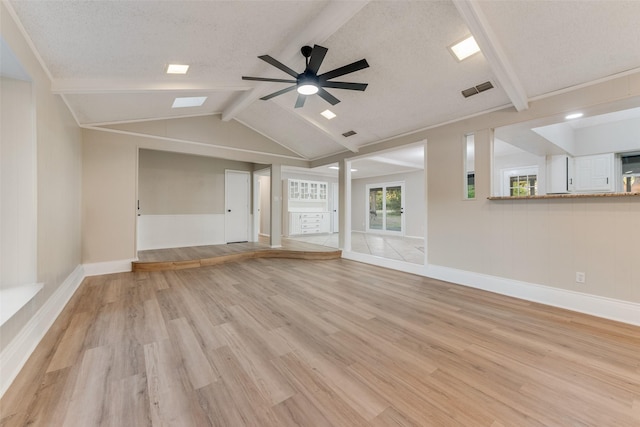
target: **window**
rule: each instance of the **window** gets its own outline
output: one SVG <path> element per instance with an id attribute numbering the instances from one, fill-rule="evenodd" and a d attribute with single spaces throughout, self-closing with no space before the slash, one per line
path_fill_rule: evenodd
<path id="1" fill-rule="evenodd" d="M 537 195 L 537 175 L 521 175 L 517 176 L 510 176 L 509 195 L 513 197 L 532 196 Z"/>
<path id="2" fill-rule="evenodd" d="M 474 199 L 475 197 L 475 157 L 474 134 L 467 134 L 464 138 L 464 199 Z"/>
<path id="3" fill-rule="evenodd" d="M 635 154 L 633 155 L 625 155 L 621 156 L 622 170 L 622 192 L 640 192 L 640 154 Z"/>
<path id="4" fill-rule="evenodd" d="M 529 166 L 511 169 L 502 169 L 502 188 L 501 195 L 515 197 L 522 197 L 538 195 L 538 166 Z"/>

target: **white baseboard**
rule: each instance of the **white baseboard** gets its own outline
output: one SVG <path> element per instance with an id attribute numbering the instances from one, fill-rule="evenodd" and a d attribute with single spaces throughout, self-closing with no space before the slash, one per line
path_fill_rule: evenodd
<path id="1" fill-rule="evenodd" d="M 441 266 L 429 265 L 426 270 L 426 276 L 445 281 L 489 291 L 530 301 L 566 309 L 612 320 L 640 326 L 640 304 L 596 295 L 583 293 L 526 282 L 478 273 L 460 270 Z"/>
<path id="2" fill-rule="evenodd" d="M 527 282 L 435 265 L 426 266 L 387 259 L 359 253 L 343 251 L 342 258 L 377 265 L 388 268 L 488 291 L 525 300 L 544 304 L 630 324 L 640 326 L 640 304 L 632 302 L 583 293 Z"/>
<path id="3" fill-rule="evenodd" d="M 84 273 L 85 277 L 92 276 L 115 273 L 126 272 L 132 272 L 132 267 L 131 263 L 138 260 L 136 259 L 127 259 L 123 260 L 120 260 L 96 263 L 84 264 Z"/>
<path id="4" fill-rule="evenodd" d="M 342 258 L 365 263 L 372 264 L 386 268 L 397 270 L 418 275 L 425 276 L 425 266 L 423 265 L 390 259 L 377 256 L 350 251 L 342 251 Z"/>
<path id="5" fill-rule="evenodd" d="M 0 370 L 2 374 L 0 378 L 0 397 L 5 393 L 37 346 L 64 308 L 84 279 L 84 268 L 79 264 L 51 296 L 0 354 Z"/>

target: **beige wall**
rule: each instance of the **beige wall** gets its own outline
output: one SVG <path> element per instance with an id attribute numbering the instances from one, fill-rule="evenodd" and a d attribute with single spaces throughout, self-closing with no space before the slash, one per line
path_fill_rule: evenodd
<path id="1" fill-rule="evenodd" d="M 0 350 L 4 350 L 8 344 L 44 304 L 81 262 L 81 207 L 81 132 L 60 97 L 50 93 L 50 80 L 32 53 L 2 2 L 0 6 L 0 30 L 3 37 L 33 81 L 33 97 L 35 109 L 35 131 L 37 159 L 37 280 L 45 285 L 43 290 L 30 302 L 0 328 Z"/>
<path id="2" fill-rule="evenodd" d="M 138 148 L 134 137 L 113 138 L 111 134 L 84 129 L 83 134 L 82 223 L 83 263 L 91 263 L 131 259 L 135 258 L 136 202 L 136 177 Z"/>
<path id="3" fill-rule="evenodd" d="M 142 149 L 139 153 L 138 188 L 138 199 L 140 203 L 140 214 L 145 215 L 198 214 L 223 214 L 225 203 L 225 170 L 235 170 L 252 171 L 253 163 L 240 162 L 208 157 Z"/>

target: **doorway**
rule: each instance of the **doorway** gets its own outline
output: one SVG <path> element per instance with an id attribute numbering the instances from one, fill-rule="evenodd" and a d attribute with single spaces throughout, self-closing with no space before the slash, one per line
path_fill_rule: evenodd
<path id="1" fill-rule="evenodd" d="M 404 188 L 404 182 L 391 182 L 393 183 L 373 184 L 368 184 L 366 188 L 368 212 L 366 216 L 368 232 L 386 233 L 400 235 L 404 235 Z"/>
<path id="2" fill-rule="evenodd" d="M 250 206 L 250 173 L 245 171 L 225 170 L 225 243 L 245 242 L 249 240 Z"/>

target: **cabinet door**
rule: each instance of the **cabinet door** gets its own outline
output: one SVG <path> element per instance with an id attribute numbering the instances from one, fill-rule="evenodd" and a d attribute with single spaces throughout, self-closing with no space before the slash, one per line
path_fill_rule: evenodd
<path id="1" fill-rule="evenodd" d="M 327 200 L 327 191 L 328 183 L 324 182 L 320 182 L 322 183 L 318 183 L 318 196 L 319 200 Z"/>
<path id="2" fill-rule="evenodd" d="M 289 235 L 294 235 L 301 234 L 301 215 L 298 213 L 290 213 L 289 216 Z"/>
<path id="3" fill-rule="evenodd" d="M 575 190 L 579 192 L 587 192 L 596 191 L 605 192 L 614 191 L 615 185 L 613 174 L 614 168 L 614 153 L 609 154 L 575 157 L 575 164 L 576 181 Z"/>
<path id="4" fill-rule="evenodd" d="M 299 200 L 300 198 L 300 182 L 297 180 L 289 180 L 289 200 Z"/>
<path id="5" fill-rule="evenodd" d="M 319 198 L 319 191 L 318 182 L 309 182 L 309 199 L 312 200 L 318 200 Z"/>
<path id="6" fill-rule="evenodd" d="M 309 182 L 305 181 L 300 181 L 300 200 L 309 200 L 310 193 L 309 192 Z"/>

